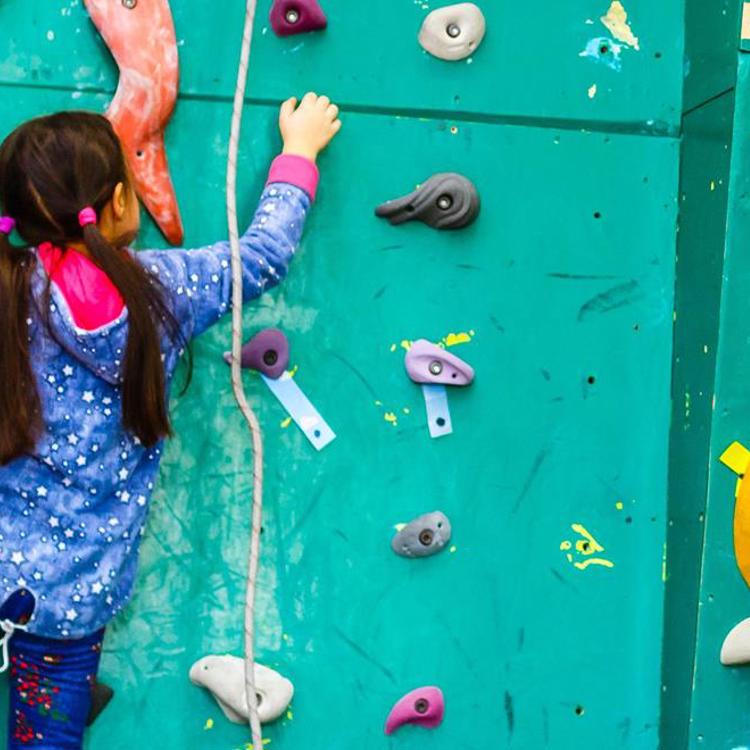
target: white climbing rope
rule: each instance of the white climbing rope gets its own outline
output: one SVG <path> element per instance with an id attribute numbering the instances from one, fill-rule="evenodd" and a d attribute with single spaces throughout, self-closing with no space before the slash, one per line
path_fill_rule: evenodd
<path id="1" fill-rule="evenodd" d="M 259 555 L 262 510 L 263 474 L 263 443 L 261 429 L 257 418 L 247 401 L 242 382 L 240 362 L 242 341 L 242 271 L 237 213 L 236 185 L 239 144 L 256 6 L 256 0 L 247 0 L 240 58 L 233 107 L 227 164 L 226 191 L 227 216 L 231 254 L 232 290 L 232 343 L 231 376 L 233 391 L 240 410 L 247 422 L 252 436 L 253 458 L 253 486 L 251 532 L 247 579 L 244 624 L 245 652 L 245 685 L 247 706 L 254 750 L 262 750 L 263 744 L 254 674 L 254 617 L 255 595 Z"/>

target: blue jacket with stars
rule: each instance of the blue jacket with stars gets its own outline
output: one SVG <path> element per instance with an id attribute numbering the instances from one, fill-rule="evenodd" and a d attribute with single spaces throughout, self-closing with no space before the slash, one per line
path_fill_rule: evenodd
<path id="1" fill-rule="evenodd" d="M 41 262 L 37 262 L 32 284 L 33 303 L 29 323 L 33 365 L 42 402 L 45 430 L 33 455 L 23 456 L 0 468 L 0 604 L 12 591 L 25 586 L 36 596 L 36 609 L 28 627 L 29 632 L 52 638 L 82 637 L 104 627 L 129 600 L 136 573 L 138 549 L 161 456 L 162 444 L 147 448 L 122 428 L 120 380 L 128 329 L 127 309 L 113 322 L 92 332 L 78 328 L 59 289 L 52 283 L 50 309 L 51 334 L 35 309 L 48 282 Z M 230 250 L 227 241 L 196 250 L 142 251 L 134 256 L 160 279 L 168 291 L 174 312 L 188 341 L 216 323 L 231 306 Z M 255 298 L 282 279 L 299 241 L 311 202 L 308 192 L 289 182 L 268 183 L 252 223 L 241 240 L 244 300 Z M 182 352 L 166 338 L 161 343 L 167 378 L 170 382 Z"/>

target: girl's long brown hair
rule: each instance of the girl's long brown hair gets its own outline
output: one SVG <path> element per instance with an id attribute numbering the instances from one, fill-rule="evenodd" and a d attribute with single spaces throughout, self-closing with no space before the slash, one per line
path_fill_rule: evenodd
<path id="1" fill-rule="evenodd" d="M 30 248 L 48 240 L 63 249 L 71 242 L 84 242 L 93 262 L 102 269 L 120 292 L 128 311 L 128 337 L 121 385 L 123 426 L 148 446 L 171 433 L 166 401 L 164 368 L 160 348 L 160 331 L 164 331 L 176 344 L 184 344 L 178 325 L 166 301 L 166 292 L 157 279 L 123 248 L 133 237 L 124 237 L 112 246 L 94 224 L 81 229 L 77 213 L 86 206 L 92 206 L 100 216 L 119 182 L 131 190 L 127 164 L 119 140 L 105 117 L 89 112 L 64 112 L 28 121 L 9 135 L 0 147 L 0 207 L 16 220 L 18 233 L 27 244 L 25 248 L 14 247 L 5 235 L 0 234 L 0 465 L 33 450 L 43 428 L 40 399 L 30 360 L 27 319 L 32 301 L 30 279 L 37 259 Z M 49 315 L 49 283 L 42 314 Z"/>

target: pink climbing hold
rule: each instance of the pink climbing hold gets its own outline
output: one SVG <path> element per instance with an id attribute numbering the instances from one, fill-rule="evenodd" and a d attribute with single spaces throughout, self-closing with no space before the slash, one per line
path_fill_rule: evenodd
<path id="1" fill-rule="evenodd" d="M 387 719 L 385 727 L 385 734 L 389 735 L 405 724 L 413 724 L 432 729 L 440 725 L 444 717 L 445 705 L 442 691 L 436 687 L 421 687 L 403 696 L 393 707 Z"/>
<path id="2" fill-rule="evenodd" d="M 414 382 L 422 384 L 437 384 L 459 386 L 467 386 L 473 382 L 475 375 L 474 370 L 469 364 L 435 344 L 424 339 L 420 339 L 413 342 L 405 357 L 405 367 L 410 377 Z"/>
<path id="3" fill-rule="evenodd" d="M 327 19 L 317 0 L 274 0 L 270 13 L 270 23 L 275 33 L 279 36 L 285 36 L 325 29 L 327 25 Z"/>

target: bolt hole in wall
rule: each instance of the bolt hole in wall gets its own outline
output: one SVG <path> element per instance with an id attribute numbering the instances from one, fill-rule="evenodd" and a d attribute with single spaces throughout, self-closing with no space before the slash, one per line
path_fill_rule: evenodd
<path id="1" fill-rule="evenodd" d="M 585 712 L 585 711 L 584 707 L 580 705 L 577 705 L 575 709 L 575 714 L 578 716 L 583 716 Z"/>
<path id="2" fill-rule="evenodd" d="M 601 212 L 597 211 L 596 210 L 593 214 L 593 217 L 596 219 L 600 219 L 602 215 Z"/>
<path id="3" fill-rule="evenodd" d="M 595 376 L 591 375 L 587 377 L 587 380 L 588 384 L 592 385 L 595 384 L 596 380 Z"/>

